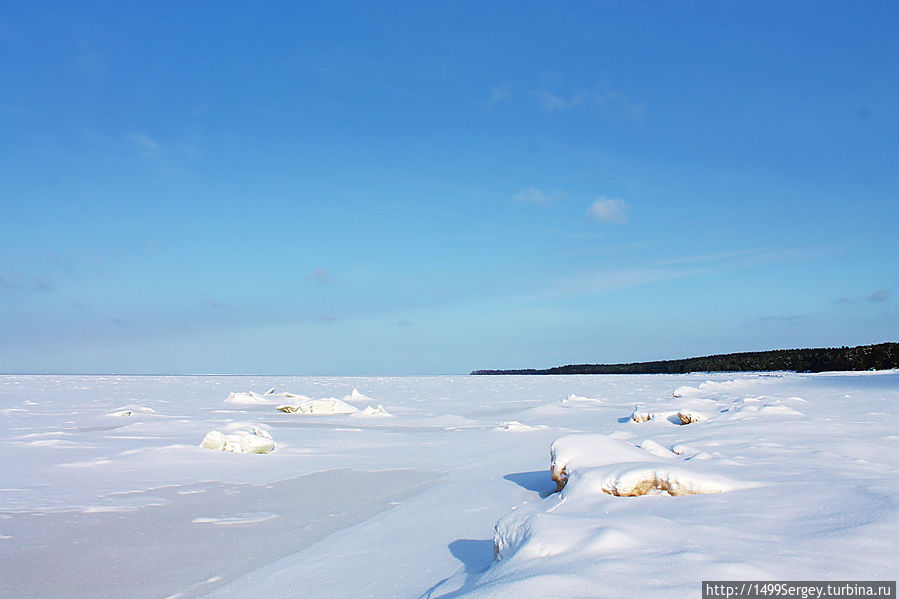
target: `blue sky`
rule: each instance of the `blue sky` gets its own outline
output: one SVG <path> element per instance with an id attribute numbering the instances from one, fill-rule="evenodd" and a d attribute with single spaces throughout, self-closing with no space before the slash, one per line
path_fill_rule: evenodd
<path id="1" fill-rule="evenodd" d="M 90 3 L 9 2 L 0 5 L 0 364 L 2 372 L 378 374 L 460 373 L 479 368 L 545 367 L 569 363 L 634 361 L 772 348 L 850 345 L 899 340 L 899 44 L 899 9 L 895 3 L 626 2 Z"/>

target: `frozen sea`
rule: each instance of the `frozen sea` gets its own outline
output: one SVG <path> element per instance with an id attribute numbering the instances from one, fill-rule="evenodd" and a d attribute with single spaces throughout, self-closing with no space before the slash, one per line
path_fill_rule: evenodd
<path id="1" fill-rule="evenodd" d="M 899 371 L 871 373 L 775 373 L 593 376 L 299 377 L 229 376 L 0 376 L 0 597 L 398 597 L 699 597 L 702 579 L 801 580 L 896 580 L 899 560 Z M 275 441 L 272 453 L 236 453 L 200 447 L 208 432 L 254 431 Z M 350 414 L 284 413 L 276 405 L 300 401 L 284 392 L 315 398 L 337 398 L 358 411 Z M 550 475 L 550 446 L 559 439 L 557 460 L 564 454 L 569 482 L 560 493 Z M 629 481 L 651 480 L 649 492 L 626 497 Z M 244 402 L 226 401 L 230 393 L 257 393 Z M 685 426 L 678 413 L 696 416 Z"/>

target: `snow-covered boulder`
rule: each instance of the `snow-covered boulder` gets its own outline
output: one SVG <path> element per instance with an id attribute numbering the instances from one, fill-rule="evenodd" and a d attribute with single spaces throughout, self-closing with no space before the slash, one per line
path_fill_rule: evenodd
<path id="1" fill-rule="evenodd" d="M 575 470 L 590 468 L 623 462 L 644 461 L 658 458 L 627 442 L 603 435 L 595 434 L 577 434 L 562 437 L 554 442 L 551 447 L 551 460 L 550 473 L 559 490 L 565 487 L 571 473 Z"/>
<path id="2" fill-rule="evenodd" d="M 683 425 L 700 422 L 704 420 L 705 416 L 701 413 L 697 411 L 689 409 L 681 409 L 677 411 L 677 416 L 680 420 Z"/>
<path id="3" fill-rule="evenodd" d="M 653 418 L 653 412 L 647 407 L 638 404 L 634 409 L 631 418 L 633 422 L 639 423 L 643 423 L 648 421 Z"/>
<path id="4" fill-rule="evenodd" d="M 719 493 L 731 490 L 735 485 L 733 481 L 719 477 L 689 471 L 679 468 L 650 466 L 646 467 L 624 468 L 610 472 L 597 472 L 594 477 L 587 475 L 582 482 L 585 488 L 590 486 L 592 482 L 591 478 L 596 478 L 602 492 L 615 496 L 628 497 L 647 495 L 679 495 Z"/>

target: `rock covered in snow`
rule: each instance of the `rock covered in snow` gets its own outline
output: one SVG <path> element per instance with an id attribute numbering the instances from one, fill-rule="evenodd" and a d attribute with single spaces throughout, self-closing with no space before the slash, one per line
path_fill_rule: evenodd
<path id="1" fill-rule="evenodd" d="M 636 405 L 631 417 L 632 421 L 639 423 L 643 423 L 648 421 L 652 419 L 653 415 L 652 411 L 648 408 L 641 405 Z"/>
<path id="2" fill-rule="evenodd" d="M 705 416 L 699 412 L 694 410 L 686 409 L 682 409 L 677 412 L 677 415 L 683 425 L 700 422 L 704 420 Z"/>
<path id="3" fill-rule="evenodd" d="M 648 459 L 658 459 L 652 455 L 629 443 L 605 435 L 593 434 L 576 434 L 562 437 L 554 442 L 551 447 L 551 464 L 550 469 L 551 477 L 556 483 L 558 491 L 564 488 L 573 470 L 589 468 L 630 461 L 644 461 Z"/>
<path id="4" fill-rule="evenodd" d="M 719 477 L 702 475 L 679 468 L 637 467 L 604 474 L 601 484 L 601 491 L 613 496 L 626 497 L 665 494 L 674 496 L 696 494 L 719 493 L 731 490 L 735 485 L 732 481 Z"/>
<path id="5" fill-rule="evenodd" d="M 254 426 L 252 431 L 238 431 L 226 435 L 219 431 L 212 431 L 206 435 L 201 443 L 201 447 L 213 450 L 237 453 L 255 453 L 259 454 L 270 453 L 274 448 L 274 442 L 270 434 L 263 429 Z"/>

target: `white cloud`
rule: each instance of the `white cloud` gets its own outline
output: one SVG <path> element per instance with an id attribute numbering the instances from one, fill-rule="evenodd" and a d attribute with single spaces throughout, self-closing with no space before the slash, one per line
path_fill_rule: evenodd
<path id="1" fill-rule="evenodd" d="M 129 137 L 131 141 L 140 152 L 146 154 L 155 153 L 161 149 L 161 145 L 148 135 L 143 133 L 136 132 L 131 134 Z"/>
<path id="2" fill-rule="evenodd" d="M 599 91 L 588 91 L 580 90 L 569 95 L 559 94 L 542 88 L 531 91 L 529 95 L 536 100 L 547 112 L 553 112 L 574 109 L 582 106 L 596 111 L 605 118 L 616 120 L 639 120 L 645 116 L 645 109 L 642 104 L 634 103 L 624 95 L 613 90 Z"/>
<path id="3" fill-rule="evenodd" d="M 508 99 L 513 95 L 511 87 L 508 85 L 505 84 L 492 87 L 490 91 L 490 102 L 499 102 Z"/>
<path id="4" fill-rule="evenodd" d="M 601 222 L 622 224 L 627 222 L 626 211 L 626 204 L 622 199 L 616 198 L 607 198 L 602 196 L 593 203 L 587 212 L 587 218 Z"/>
<path id="5" fill-rule="evenodd" d="M 550 112 L 569 109 L 581 104 L 583 97 L 582 93 L 577 93 L 570 97 L 566 97 L 558 95 L 543 89 L 531 91 L 530 95 L 538 100 L 544 109 Z"/>
<path id="6" fill-rule="evenodd" d="M 548 194 L 537 188 L 530 186 L 519 191 L 515 196 L 515 200 L 520 203 L 538 206 L 545 206 L 551 204 L 556 201 L 557 197 Z"/>

